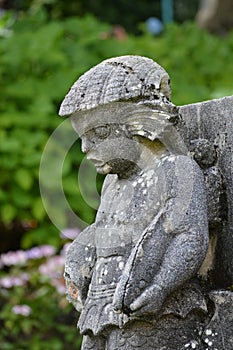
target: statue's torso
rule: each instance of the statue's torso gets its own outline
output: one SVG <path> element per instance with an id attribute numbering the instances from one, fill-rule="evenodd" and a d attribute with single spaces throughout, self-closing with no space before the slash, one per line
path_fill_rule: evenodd
<path id="1" fill-rule="evenodd" d="M 128 321 L 127 315 L 117 315 L 113 310 L 111 305 L 116 286 L 120 278 L 126 262 L 133 247 L 153 219 L 164 204 L 169 193 L 162 164 L 166 161 L 167 157 L 156 164 L 146 169 L 131 179 L 123 179 L 119 180 L 116 175 L 108 175 L 103 188 L 100 206 L 98 210 L 94 227 L 94 243 L 96 248 L 97 258 L 92 277 L 87 299 L 79 321 L 79 327 L 82 332 L 90 328 L 95 332 L 101 331 L 104 326 L 110 323 L 118 326 Z M 100 319 L 93 321 L 91 318 L 91 314 Z"/>
<path id="2" fill-rule="evenodd" d="M 90 330 L 96 335 L 110 325 L 122 327 L 132 319 L 123 313 L 115 314 L 112 304 L 114 293 L 132 249 L 148 229 L 155 218 L 160 216 L 161 211 L 165 213 L 159 227 L 155 225 L 156 229 L 150 229 L 153 234 L 153 252 L 154 272 L 160 267 L 166 245 L 171 241 L 175 232 L 188 227 L 192 231 L 190 218 L 186 214 L 189 207 L 196 203 L 198 194 L 196 190 L 197 185 L 203 186 L 198 181 L 201 172 L 197 171 L 197 166 L 190 158 L 187 162 L 187 157 L 170 155 L 163 157 L 160 161 L 131 179 L 121 180 L 112 175 L 108 176 L 103 187 L 100 206 L 94 224 L 91 228 L 92 232 L 92 243 L 96 251 L 96 259 L 88 292 L 84 307 L 79 320 L 79 327 L 82 334 Z M 170 311 L 182 316 L 182 311 L 178 309 Z M 146 265 L 141 272 L 148 276 Z M 183 183 L 188 190 L 183 192 Z M 143 290 L 145 286 L 134 286 Z M 166 244 L 164 248 L 160 245 Z"/>

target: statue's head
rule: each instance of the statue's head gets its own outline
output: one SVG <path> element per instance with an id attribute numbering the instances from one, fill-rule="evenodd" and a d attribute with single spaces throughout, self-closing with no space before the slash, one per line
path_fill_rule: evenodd
<path id="1" fill-rule="evenodd" d="M 59 113 L 62 116 L 71 116 L 73 126 L 82 139 L 83 151 L 89 153 L 89 149 L 94 143 L 99 145 L 98 149 L 105 153 L 113 147 L 113 153 L 117 150 L 122 153 L 123 149 L 128 150 L 129 157 L 134 161 L 137 156 L 137 148 L 135 142 L 129 144 L 129 140 L 134 140 L 137 136 L 142 137 L 151 141 L 160 140 L 164 145 L 166 141 L 169 149 L 171 145 L 171 138 L 170 133 L 173 126 L 171 122 L 178 116 L 177 109 L 170 101 L 171 95 L 170 80 L 168 74 L 162 67 L 152 60 L 148 58 L 139 56 L 123 56 L 105 60 L 82 75 L 71 88 L 62 103 Z M 117 163 L 123 166 L 119 161 L 123 155 L 119 153 L 119 157 L 112 160 L 111 168 L 117 168 Z M 108 173 L 107 168 L 101 172 Z M 92 156 L 88 157 L 93 160 Z"/>

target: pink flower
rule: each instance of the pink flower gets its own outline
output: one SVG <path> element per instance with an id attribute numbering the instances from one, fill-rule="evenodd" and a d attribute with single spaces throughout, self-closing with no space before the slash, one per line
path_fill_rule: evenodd
<path id="1" fill-rule="evenodd" d="M 39 259 L 44 257 L 48 257 L 54 255 L 55 253 L 55 249 L 53 246 L 49 245 L 41 245 L 43 246 L 34 247 L 29 250 L 26 251 L 26 256 L 27 254 L 28 259 Z"/>
<path id="2" fill-rule="evenodd" d="M 0 283 L 1 287 L 6 288 L 7 288 L 7 289 L 12 287 L 13 285 L 13 281 L 12 277 L 4 277 L 0 279 Z"/>
<path id="3" fill-rule="evenodd" d="M 10 266 L 14 265 L 25 264 L 25 263 L 27 260 L 27 256 L 25 252 L 21 250 L 19 250 L 14 252 L 12 251 L 8 251 L 10 252 L 1 255 L 0 258 L 2 264 L 6 266 Z"/>
<path id="4" fill-rule="evenodd" d="M 41 265 L 40 264 L 39 271 L 40 273 L 45 276 L 49 277 L 51 282 L 50 282 L 56 289 L 60 294 L 65 294 L 65 286 L 63 277 L 65 258 L 62 256 L 53 256 L 45 263 Z"/>
<path id="5" fill-rule="evenodd" d="M 56 251 L 54 247 L 50 245 L 41 245 L 43 246 L 34 247 L 28 250 L 23 251 L 23 250 L 14 251 L 10 251 L 0 256 L 0 266 L 8 266 L 21 265 L 25 264 L 28 260 L 35 259 L 40 259 L 44 257 L 49 257 L 55 254 L 55 250 Z"/>
<path id="6" fill-rule="evenodd" d="M 40 264 L 39 270 L 41 274 L 47 276 L 51 278 L 59 278 L 63 275 L 63 271 L 65 260 L 64 262 L 64 257 L 60 256 L 56 256 L 52 257 L 45 263 L 41 265 Z"/>
<path id="7" fill-rule="evenodd" d="M 40 247 L 41 249 L 41 251 L 44 257 L 49 257 L 55 254 L 56 251 L 54 247 L 50 245 L 44 245 Z"/>
<path id="8" fill-rule="evenodd" d="M 23 304 L 24 305 L 17 305 L 13 306 L 12 310 L 14 314 L 25 316 L 29 316 L 31 313 L 32 309 L 27 305 Z"/>
<path id="9" fill-rule="evenodd" d="M 21 286 L 25 284 L 29 279 L 29 275 L 26 273 L 24 273 L 18 276 L 7 276 L 0 279 L 0 286 L 7 289 L 11 288 L 15 286 Z"/>

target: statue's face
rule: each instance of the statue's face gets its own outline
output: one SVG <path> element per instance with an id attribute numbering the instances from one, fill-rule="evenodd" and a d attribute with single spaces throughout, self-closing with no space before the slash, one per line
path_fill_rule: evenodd
<path id="1" fill-rule="evenodd" d="M 140 146 L 138 142 L 127 135 L 127 132 L 125 126 L 114 124 L 110 125 L 106 125 L 97 127 L 88 131 L 81 137 L 82 143 L 82 151 L 87 153 L 87 158 L 93 162 L 98 172 L 102 174 L 107 174 L 109 173 L 118 174 L 124 177 L 125 176 L 137 168 L 137 161 L 140 156 Z"/>

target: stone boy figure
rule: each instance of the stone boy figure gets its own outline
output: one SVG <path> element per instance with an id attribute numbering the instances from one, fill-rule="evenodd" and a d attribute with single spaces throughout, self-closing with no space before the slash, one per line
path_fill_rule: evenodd
<path id="1" fill-rule="evenodd" d="M 109 350 L 157 349 L 172 350 L 191 348 L 204 349 L 199 338 L 199 332 L 207 311 L 207 306 L 196 277 L 198 271 L 205 257 L 208 245 L 208 227 L 205 185 L 202 172 L 196 162 L 187 156 L 187 150 L 179 134 L 174 126 L 178 117 L 177 109 L 170 101 L 171 94 L 168 76 L 164 69 L 149 58 L 135 56 L 124 56 L 107 60 L 93 68 L 79 78 L 67 95 L 61 106 L 60 115 L 72 115 L 73 126 L 82 139 L 82 150 L 95 165 L 98 172 L 107 175 L 102 189 L 101 202 L 97 213 L 95 222 L 84 230 L 73 243 L 68 251 L 65 270 L 69 299 L 81 313 L 78 324 L 80 332 L 84 335 L 82 349 Z"/>

